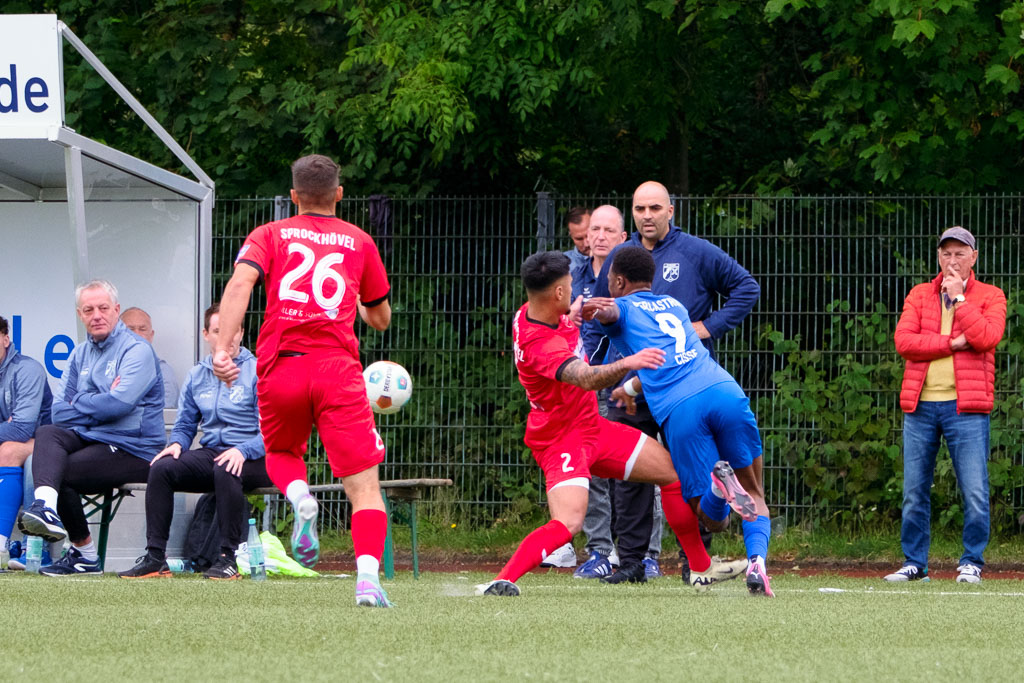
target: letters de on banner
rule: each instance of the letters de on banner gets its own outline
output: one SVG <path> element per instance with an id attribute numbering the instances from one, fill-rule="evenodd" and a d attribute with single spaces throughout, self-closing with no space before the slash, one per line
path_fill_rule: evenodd
<path id="1" fill-rule="evenodd" d="M 2 128 L 12 126 L 27 127 L 62 126 L 64 121 L 61 39 L 56 15 L 0 15 L 0 137 L 3 137 Z"/>

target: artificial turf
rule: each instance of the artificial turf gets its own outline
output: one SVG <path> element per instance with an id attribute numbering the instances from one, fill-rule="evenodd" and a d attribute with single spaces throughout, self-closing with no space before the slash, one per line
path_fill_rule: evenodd
<path id="1" fill-rule="evenodd" d="M 416 581 L 407 572 L 384 584 L 397 608 L 388 610 L 355 607 L 353 578 L 213 582 L 194 577 L 129 581 L 110 576 L 60 579 L 13 573 L 0 575 L 0 604 L 7 626 L 1 641 L 6 680 L 147 681 L 460 681 L 495 680 L 620 681 L 647 680 L 743 681 L 904 680 L 1009 680 L 1018 677 L 1022 663 L 1019 628 L 1024 610 L 1024 581 L 988 580 L 977 586 L 941 581 L 907 584 L 829 576 L 802 578 L 792 574 L 774 577 L 775 599 L 749 597 L 740 581 L 721 585 L 701 596 L 675 578 L 662 578 L 643 585 L 610 586 L 553 572 L 523 577 L 521 598 L 474 597 L 473 585 L 491 578 L 482 574 L 425 574 Z"/>

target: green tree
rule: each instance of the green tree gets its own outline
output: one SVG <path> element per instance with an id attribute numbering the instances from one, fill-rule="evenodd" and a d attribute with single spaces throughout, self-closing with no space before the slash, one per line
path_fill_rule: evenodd
<path id="1" fill-rule="evenodd" d="M 159 0 L 131 3 L 16 0 L 5 12 L 57 12 L 216 180 L 222 196 L 276 192 L 287 186 L 287 163 L 300 153 L 316 150 L 343 159 L 346 185 L 353 193 L 526 192 L 538 187 L 578 193 L 629 191 L 641 177 L 663 177 L 675 191 L 704 191 L 741 185 L 757 167 L 794 153 L 775 149 L 793 139 L 772 103 L 772 92 L 790 98 L 786 87 L 772 87 L 774 50 L 757 2 L 589 0 L 562 2 L 487 0 L 364 0 L 360 2 Z M 65 50 L 69 126 L 176 171 L 178 164 L 70 49 Z"/>
<path id="2" fill-rule="evenodd" d="M 976 2 L 969 0 L 875 0 L 867 3 L 850 0 L 770 0 L 765 7 L 768 20 L 776 27 L 787 27 L 808 37 L 794 46 L 803 67 L 815 77 L 805 86 L 795 86 L 800 115 L 807 117 L 806 151 L 799 159 L 810 189 L 833 188 L 848 191 L 962 192 L 1001 190 L 1017 184 L 1022 168 L 1022 136 L 1024 124 L 1020 58 L 1024 52 L 1024 3 Z"/>

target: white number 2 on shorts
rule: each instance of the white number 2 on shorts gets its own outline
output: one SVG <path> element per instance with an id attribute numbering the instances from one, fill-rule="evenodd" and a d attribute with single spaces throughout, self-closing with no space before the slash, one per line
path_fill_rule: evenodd
<path id="1" fill-rule="evenodd" d="M 571 457 L 571 453 L 562 453 L 560 457 L 563 459 L 562 470 L 567 473 L 575 470 L 575 468 L 570 465 Z"/>

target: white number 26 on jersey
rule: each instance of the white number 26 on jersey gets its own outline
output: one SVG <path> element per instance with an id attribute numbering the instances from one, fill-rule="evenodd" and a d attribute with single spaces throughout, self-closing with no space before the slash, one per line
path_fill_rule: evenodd
<path id="1" fill-rule="evenodd" d="M 281 280 L 279 290 L 279 299 L 307 303 L 310 295 L 293 288 L 296 281 L 312 269 L 313 273 L 311 285 L 313 298 L 319 306 L 325 310 L 337 309 L 345 295 L 346 287 L 343 277 L 331 267 L 343 262 L 345 255 L 336 253 L 327 254 L 314 264 L 316 258 L 313 250 L 301 243 L 289 243 L 288 254 L 299 253 L 303 259 L 298 265 L 286 273 Z M 324 291 L 325 285 L 329 280 L 336 284 L 336 292 L 328 298 Z"/>

